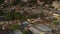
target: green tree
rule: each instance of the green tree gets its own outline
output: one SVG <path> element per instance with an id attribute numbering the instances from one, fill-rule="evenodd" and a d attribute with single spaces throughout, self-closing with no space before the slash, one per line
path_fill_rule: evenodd
<path id="1" fill-rule="evenodd" d="M 37 16 L 35 14 L 31 13 L 27 15 L 27 18 L 31 19 L 32 18 L 36 18 Z"/>
<path id="2" fill-rule="evenodd" d="M 53 18 L 53 21 L 59 20 L 57 18 Z"/>
<path id="3" fill-rule="evenodd" d="M 54 25 L 59 25 L 59 22 L 58 21 L 54 21 L 53 24 Z"/>
<path id="4" fill-rule="evenodd" d="M 8 20 L 8 21 L 13 19 L 13 14 L 12 16 L 11 12 L 9 12 L 5 15 L 5 19 Z"/>
<path id="5" fill-rule="evenodd" d="M 13 24 L 11 27 L 12 30 L 17 30 L 21 27 L 17 24 Z"/>
<path id="6" fill-rule="evenodd" d="M 1 17 L 4 13 L 1 9 L 0 11 L 0 15 Z"/>
<path id="7" fill-rule="evenodd" d="M 21 0 L 14 0 L 14 3 L 13 1 L 12 5 L 16 5 L 21 3 Z"/>
<path id="8" fill-rule="evenodd" d="M 39 15 L 40 18 L 44 18 L 45 17 L 44 12 L 41 12 Z"/>
<path id="9" fill-rule="evenodd" d="M 14 12 L 14 19 L 18 19 L 22 21 L 26 20 L 26 16 L 18 12 Z"/>
<path id="10" fill-rule="evenodd" d="M 27 31 L 23 31 L 23 33 L 21 34 L 31 34 Z"/>
<path id="11" fill-rule="evenodd" d="M 20 19 L 23 21 L 26 20 L 26 16 L 25 15 L 21 15 Z"/>
<path id="12" fill-rule="evenodd" d="M 5 0 L 0 0 L 0 4 L 2 4 L 4 1 Z"/>
<path id="13" fill-rule="evenodd" d="M 29 6 L 36 5 L 37 4 L 37 0 L 31 0 L 27 3 L 29 3 Z"/>
<path id="14" fill-rule="evenodd" d="M 19 12 L 14 12 L 14 18 L 16 19 L 20 19 L 21 15 Z"/>

